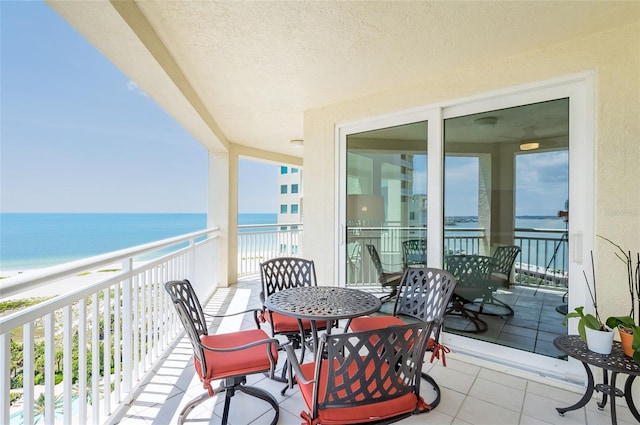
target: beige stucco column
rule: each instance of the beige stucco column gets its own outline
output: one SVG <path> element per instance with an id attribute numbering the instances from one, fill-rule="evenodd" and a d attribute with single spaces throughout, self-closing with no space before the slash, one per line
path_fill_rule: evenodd
<path id="1" fill-rule="evenodd" d="M 209 152 L 209 164 L 208 183 L 209 193 L 207 227 L 216 226 L 220 227 L 219 239 L 216 262 L 217 262 L 217 270 L 215 280 L 218 287 L 225 287 L 237 281 L 237 203 L 238 185 L 237 181 L 238 167 L 238 156 L 236 151 L 232 146 L 228 152 Z"/>

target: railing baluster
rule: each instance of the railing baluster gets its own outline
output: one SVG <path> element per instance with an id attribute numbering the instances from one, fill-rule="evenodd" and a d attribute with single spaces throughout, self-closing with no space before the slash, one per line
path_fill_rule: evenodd
<path id="1" fill-rule="evenodd" d="M 73 318 L 72 305 L 68 305 L 63 308 L 63 388 L 63 417 L 64 423 L 72 423 L 72 403 L 73 399 L 72 390 L 72 356 L 73 350 L 72 346 L 73 326 Z"/>
<path id="2" fill-rule="evenodd" d="M 44 316 L 44 326 L 45 358 L 45 372 L 44 370 L 45 380 L 44 407 L 44 421 L 46 425 L 54 424 L 56 411 L 55 406 L 55 368 L 54 364 L 55 358 L 55 320 L 54 313 L 50 313 Z"/>
<path id="3" fill-rule="evenodd" d="M 92 370 L 91 373 L 91 395 L 92 423 L 99 423 L 100 406 L 99 399 L 100 395 L 99 391 L 100 379 L 100 345 L 99 341 L 100 333 L 99 319 L 100 315 L 100 306 L 99 293 L 97 292 L 92 295 L 91 312 L 92 310 L 91 327 L 92 346 L 91 357 Z"/>
<path id="4" fill-rule="evenodd" d="M 0 368 L 2 368 L 2 384 L 0 388 L 0 395 L 5 400 L 10 400 L 10 355 L 11 329 L 3 333 L 0 337 Z M 0 408 L 0 418 L 3 423 L 9 423 L 10 413 L 9 404 L 4 402 Z"/>
<path id="5" fill-rule="evenodd" d="M 26 424 L 30 424 L 34 423 L 34 411 L 33 407 L 34 403 L 34 371 L 35 367 L 34 348 L 35 343 L 34 328 L 34 322 L 30 321 L 24 325 L 23 330 L 23 406 L 27 406 L 23 410 L 23 422 Z M 6 362 L 8 367 L 9 362 Z"/>
<path id="6" fill-rule="evenodd" d="M 82 424 L 86 423 L 87 415 L 87 330 L 86 325 L 87 321 L 86 298 L 81 298 L 78 303 L 78 382 L 79 418 L 79 423 Z"/>

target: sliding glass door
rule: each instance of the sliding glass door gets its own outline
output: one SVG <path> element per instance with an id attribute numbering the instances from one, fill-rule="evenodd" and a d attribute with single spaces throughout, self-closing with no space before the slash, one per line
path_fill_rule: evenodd
<path id="1" fill-rule="evenodd" d="M 593 81 L 590 72 L 547 82 L 427 107 L 359 123 L 341 125 L 338 129 L 339 173 L 339 249 L 338 270 L 342 285 L 376 287 L 378 273 L 369 255 L 369 246 L 378 251 L 384 271 L 400 271 L 408 267 L 436 267 L 450 270 L 458 278 L 457 301 L 446 316 L 443 342 L 460 351 L 571 378 L 581 375 L 581 369 L 552 347 L 554 337 L 577 331 L 573 323 L 563 327 L 564 313 L 578 305 L 588 305 L 588 295 L 581 277 L 594 243 L 593 157 L 594 131 Z M 423 250 L 411 257 L 402 248 L 413 244 Z M 458 268 L 461 263 L 468 267 L 463 274 Z M 469 282 L 467 274 L 474 274 L 476 282 Z"/>
<path id="2" fill-rule="evenodd" d="M 422 121 L 397 126 L 351 134 L 346 137 L 346 250 L 345 254 L 346 268 L 346 282 L 351 286 L 380 286 L 380 272 L 402 271 L 407 266 L 426 266 L 427 184 L 427 121 Z M 377 254 L 380 262 L 372 261 Z"/>
<path id="3" fill-rule="evenodd" d="M 552 357 L 564 356 L 553 345 L 553 338 L 568 333 L 562 323 L 567 307 L 569 271 L 568 221 L 567 208 L 569 193 L 569 98 L 547 101 L 449 118 L 444 121 L 444 233 L 444 266 L 456 274 L 462 301 L 445 319 L 445 329 L 457 334 Z M 470 269 L 460 270 L 459 261 L 466 261 Z M 504 268 L 499 270 L 501 260 Z"/>

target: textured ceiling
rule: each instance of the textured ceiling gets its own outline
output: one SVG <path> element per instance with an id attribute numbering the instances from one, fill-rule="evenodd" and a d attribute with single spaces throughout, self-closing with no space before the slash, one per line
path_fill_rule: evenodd
<path id="1" fill-rule="evenodd" d="M 302 150 L 289 146 L 289 140 L 303 138 L 303 117 L 304 111 L 391 89 L 455 70 L 541 48 L 545 46 L 640 20 L 640 2 L 527 1 L 509 2 L 446 1 L 428 2 L 303 2 L 150 1 L 133 4 L 129 2 L 50 2 L 52 6 L 153 98 L 209 148 L 233 143 L 288 155 L 301 156 Z"/>

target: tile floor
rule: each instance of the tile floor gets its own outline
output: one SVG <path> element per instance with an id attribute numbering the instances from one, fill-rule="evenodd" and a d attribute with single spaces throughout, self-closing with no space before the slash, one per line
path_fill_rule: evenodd
<path id="1" fill-rule="evenodd" d="M 606 425 L 611 423 L 609 410 L 599 411 L 594 400 L 581 409 L 567 413 L 564 417 L 559 416 L 554 408 L 572 405 L 580 399 L 583 390 L 581 386 L 554 380 L 484 362 L 453 352 L 446 357 L 447 366 L 443 367 L 442 362 L 426 363 L 424 367 L 439 384 L 442 391 L 442 402 L 433 412 L 410 417 L 399 422 L 406 425 L 419 424 L 446 425 L 540 425 L 545 424 L 580 425 Z M 200 383 L 194 374 L 191 348 L 187 338 L 182 338 L 147 377 L 135 399 L 114 415 L 110 424 L 152 424 L 161 425 L 175 423 L 179 412 L 186 403 L 204 392 Z M 223 305 L 236 310 L 259 305 L 259 281 L 253 278 L 244 280 L 236 286 L 218 290 L 206 307 L 207 312 L 216 314 Z M 283 384 L 261 376 L 248 377 L 249 383 L 270 391 L 280 402 L 279 425 L 298 425 L 302 422 L 299 416 L 304 404 L 296 387 L 281 395 Z M 268 404 L 239 392 L 232 400 L 229 425 L 249 425 L 270 424 L 273 413 Z M 224 397 L 214 397 L 201 404 L 189 414 L 186 423 L 220 424 Z M 230 321 L 225 320 L 219 323 L 218 329 L 224 332 L 253 326 L 250 320 L 240 321 L 236 318 Z M 618 424 L 625 425 L 637 423 L 626 406 L 617 404 Z M 423 387 L 423 395 L 428 402 L 433 393 L 426 383 Z M 284 356 L 280 356 L 279 367 L 283 366 Z"/>
<path id="2" fill-rule="evenodd" d="M 466 332 L 452 332 L 469 337 L 552 357 L 562 358 L 567 357 L 553 346 L 553 341 L 557 336 L 566 335 L 567 329 L 562 323 L 565 316 L 557 311 L 556 307 L 564 304 L 563 298 L 564 292 L 544 289 L 539 289 L 519 286 L 496 291 L 495 298 L 511 306 L 514 312 L 513 316 L 503 316 L 505 317 L 482 315 L 481 317 L 488 325 L 487 331 L 475 334 Z M 452 322 L 458 319 L 448 315 L 445 319 L 445 329 L 448 322 Z M 465 329 L 473 329 L 473 325 L 467 325 Z M 460 328 L 460 323 L 454 324 L 454 328 Z"/>

